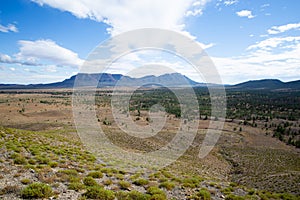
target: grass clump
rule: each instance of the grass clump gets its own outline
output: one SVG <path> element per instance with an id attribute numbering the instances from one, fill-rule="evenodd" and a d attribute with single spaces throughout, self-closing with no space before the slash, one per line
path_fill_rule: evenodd
<path id="1" fill-rule="evenodd" d="M 15 153 L 10 157 L 14 159 L 13 160 L 14 164 L 21 165 L 26 165 L 28 163 L 25 157 L 17 153 Z"/>
<path id="2" fill-rule="evenodd" d="M 105 179 L 104 181 L 103 179 L 103 184 L 107 186 L 112 184 L 113 183 L 111 179 Z"/>
<path id="3" fill-rule="evenodd" d="M 152 197 L 148 194 L 144 194 L 140 192 L 133 190 L 134 191 L 127 192 L 121 191 L 116 194 L 117 199 L 120 200 L 150 200 L 151 198 Z"/>
<path id="4" fill-rule="evenodd" d="M 182 186 L 185 187 L 190 188 L 194 188 L 199 187 L 199 185 L 202 180 L 202 179 L 195 177 L 191 178 L 186 178 L 182 180 Z"/>
<path id="5" fill-rule="evenodd" d="M 174 182 L 167 181 L 162 183 L 159 185 L 160 188 L 164 188 L 168 190 L 172 190 L 172 189 L 176 187 L 174 186 L 176 186 Z"/>
<path id="6" fill-rule="evenodd" d="M 26 178 L 22 179 L 21 182 L 22 184 L 27 185 L 31 183 L 32 181 L 30 179 Z"/>
<path id="7" fill-rule="evenodd" d="M 37 183 L 33 183 L 24 188 L 21 192 L 21 197 L 26 199 L 41 198 L 48 198 L 53 195 L 52 189 L 49 185 L 42 183 L 35 182 Z"/>
<path id="8" fill-rule="evenodd" d="M 79 182 L 71 182 L 68 187 L 68 189 L 78 191 L 85 189 L 85 185 Z"/>
<path id="9" fill-rule="evenodd" d="M 119 185 L 121 189 L 127 189 L 132 185 L 127 181 L 119 181 L 118 185 Z"/>
<path id="10" fill-rule="evenodd" d="M 149 182 L 149 180 L 141 178 L 136 180 L 133 182 L 134 184 L 140 186 L 147 185 Z"/>
<path id="11" fill-rule="evenodd" d="M 232 194 L 230 194 L 226 196 L 225 199 L 226 200 L 244 200 L 245 198 L 241 196 L 237 196 Z"/>
<path id="12" fill-rule="evenodd" d="M 56 162 L 49 162 L 49 164 L 48 164 L 51 168 L 55 168 L 58 167 L 58 163 Z"/>
<path id="13" fill-rule="evenodd" d="M 134 181 L 135 180 L 139 178 L 140 178 L 141 174 L 139 173 L 135 173 L 137 174 L 134 174 L 130 176 L 130 180 Z"/>
<path id="14" fill-rule="evenodd" d="M 147 189 L 147 193 L 151 195 L 151 198 L 149 199 L 153 200 L 151 199 L 156 200 L 163 200 L 167 199 L 165 192 L 163 191 L 159 188 L 155 186 L 151 186 L 153 187 L 150 187 Z"/>
<path id="15" fill-rule="evenodd" d="M 230 185 L 229 187 L 222 189 L 221 192 L 223 192 L 225 194 L 232 194 L 230 193 L 234 191 L 234 190 Z"/>
<path id="16" fill-rule="evenodd" d="M 93 171 L 89 173 L 88 176 L 94 178 L 102 178 L 103 177 L 103 173 L 99 171 Z"/>
<path id="17" fill-rule="evenodd" d="M 84 185 L 89 186 L 97 186 L 98 185 L 96 181 L 97 180 L 95 180 L 91 177 L 85 177 L 83 180 Z"/>
<path id="18" fill-rule="evenodd" d="M 109 200 L 113 200 L 115 199 L 115 195 L 113 191 L 104 189 L 104 188 L 98 185 L 99 186 L 96 186 L 88 187 L 86 192 L 82 195 L 85 197 L 90 199 L 94 199 Z"/>
<path id="19" fill-rule="evenodd" d="M 211 195 L 209 191 L 207 189 L 203 188 L 196 194 L 196 198 L 194 199 L 198 200 L 196 199 L 201 200 L 209 200 L 211 199 Z"/>

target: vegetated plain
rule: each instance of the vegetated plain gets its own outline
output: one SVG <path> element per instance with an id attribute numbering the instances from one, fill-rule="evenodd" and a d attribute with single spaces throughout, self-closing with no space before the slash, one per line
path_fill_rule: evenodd
<path id="1" fill-rule="evenodd" d="M 210 98 L 207 88 L 195 88 L 199 103 L 200 112 L 199 127 L 198 132 L 191 146 L 178 160 L 169 166 L 159 170 L 149 168 L 132 173 L 116 167 L 107 162 L 103 163 L 83 146 L 76 132 L 73 120 L 72 109 L 72 91 L 67 89 L 51 90 L 3 90 L 0 95 L 0 197 L 4 199 L 41 198 L 74 199 L 300 199 L 300 156 L 299 152 L 300 134 L 300 91 L 246 90 L 227 90 L 227 112 L 226 121 L 220 138 L 217 144 L 207 157 L 200 159 L 198 154 L 210 120 L 222 120 L 215 116 L 210 116 Z M 170 90 L 162 88 L 150 89 L 139 89 L 133 95 L 130 102 L 130 115 L 135 122 L 140 125 L 146 125 L 152 123 L 148 113 L 152 105 L 159 103 L 164 106 L 168 116 L 164 127 L 160 133 L 155 136 L 145 139 L 137 138 L 123 134 L 120 128 L 116 125 L 110 109 L 110 103 L 112 91 L 108 89 L 99 89 L 95 97 L 97 116 L 99 124 L 113 142 L 126 150 L 135 151 L 150 152 L 163 146 L 171 140 L 180 126 L 180 120 L 189 116 L 181 116 L 180 104 Z"/>

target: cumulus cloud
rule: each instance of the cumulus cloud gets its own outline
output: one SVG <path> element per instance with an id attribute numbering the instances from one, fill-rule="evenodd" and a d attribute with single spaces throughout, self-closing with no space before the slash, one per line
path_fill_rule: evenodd
<path id="1" fill-rule="evenodd" d="M 54 66 L 68 66 L 78 68 L 84 61 L 80 59 L 77 54 L 70 50 L 65 48 L 58 45 L 52 40 L 41 40 L 31 41 L 21 40 L 18 42 L 20 46 L 19 52 L 13 56 L 6 55 L 0 53 L 0 63 L 15 64 L 25 65 L 32 66 L 49 66 L 48 71 L 50 72 L 54 70 Z"/>
<path id="2" fill-rule="evenodd" d="M 18 60 L 22 60 L 39 61 L 39 62 L 44 60 L 51 63 L 64 66 L 64 65 L 69 66 L 76 67 L 80 66 L 83 62 L 78 56 L 78 54 L 70 50 L 60 46 L 55 43 L 54 41 L 50 40 L 42 40 L 30 41 L 22 40 L 18 42 L 20 46 L 20 51 L 16 56 Z"/>
<path id="3" fill-rule="evenodd" d="M 9 24 L 6 26 L 0 24 L 0 32 L 8 33 L 9 32 L 18 32 L 18 28 L 13 24 Z"/>
<path id="4" fill-rule="evenodd" d="M 5 54 L 1 54 L 0 52 L 0 63 L 15 64 L 28 65 L 33 66 L 42 65 L 33 61 L 27 60 L 21 60 L 16 58 L 12 58 L 11 56 Z"/>
<path id="5" fill-rule="evenodd" d="M 300 23 L 292 23 L 288 24 L 279 26 L 274 26 L 269 29 L 268 28 L 268 33 L 271 34 L 277 34 L 285 32 L 291 30 L 295 29 L 296 30 L 300 30 Z"/>
<path id="6" fill-rule="evenodd" d="M 248 10 L 242 10 L 235 13 L 240 17 L 246 17 L 250 19 L 255 17 L 252 13 L 252 11 Z"/>
<path id="7" fill-rule="evenodd" d="M 79 0 L 75 1 L 63 0 L 58 1 L 56 0 L 31 0 L 42 6 L 45 4 L 58 9 L 69 12 L 79 18 L 88 18 L 99 22 L 103 22 L 109 25 L 111 27 L 107 30 L 113 35 L 126 31 L 139 28 L 162 28 L 179 31 L 183 30 L 183 21 L 187 12 L 191 15 L 201 14 L 201 10 L 209 0 L 197 0 L 199 1 L 191 0 L 163 0 L 165 1 L 157 0 L 142 0 L 144 1 L 136 0 L 109 0 L 111 1 L 101 0 L 96 1 L 92 0 Z M 192 9 L 190 12 L 187 10 Z"/>

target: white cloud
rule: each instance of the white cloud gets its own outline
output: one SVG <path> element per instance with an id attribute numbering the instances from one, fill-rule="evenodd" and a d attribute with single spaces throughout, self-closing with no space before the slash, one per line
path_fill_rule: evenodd
<path id="1" fill-rule="evenodd" d="M 32 66 L 43 65 L 40 63 L 38 63 L 34 60 L 29 60 L 31 59 L 24 60 L 16 58 L 16 55 L 13 59 L 11 56 L 5 54 L 1 54 L 0 52 L 0 63 L 15 64 L 28 65 Z"/>
<path id="2" fill-rule="evenodd" d="M 225 0 L 224 3 L 225 6 L 229 6 L 235 4 L 239 3 L 238 2 L 238 0 Z"/>
<path id="3" fill-rule="evenodd" d="M 191 9 L 187 10 L 185 14 L 186 17 L 193 16 L 199 16 L 203 14 L 203 10 L 206 4 L 212 0 L 199 0 L 197 1 L 196 1 L 192 4 Z"/>
<path id="4" fill-rule="evenodd" d="M 47 72 L 51 72 L 52 73 L 57 72 L 57 66 L 55 65 L 49 65 L 45 67 L 45 71 Z"/>
<path id="5" fill-rule="evenodd" d="M 240 17 L 246 17 L 250 19 L 256 17 L 252 15 L 252 11 L 248 10 L 242 10 L 235 13 Z"/>
<path id="6" fill-rule="evenodd" d="M 203 49 L 207 49 L 212 47 L 216 45 L 213 43 L 206 44 L 198 42 L 198 43 L 201 47 Z"/>
<path id="7" fill-rule="evenodd" d="M 68 66 L 77 68 L 84 62 L 78 57 L 77 53 L 65 48 L 58 45 L 52 40 L 44 40 L 28 41 L 22 40 L 18 42 L 20 46 L 18 53 L 13 56 L 6 55 L 0 53 L 0 63 L 17 64 L 27 66 L 46 66 L 46 71 L 51 72 L 55 72 L 57 66 Z"/>
<path id="8" fill-rule="evenodd" d="M 298 43 L 300 40 L 300 36 L 296 37 L 285 37 L 281 38 L 279 37 L 270 38 L 266 39 L 248 47 L 247 50 L 256 50 L 254 49 L 262 50 L 266 51 L 271 50 L 274 48 L 281 47 L 283 47 L 283 44 L 286 48 L 286 43 L 292 43 L 290 42 Z"/>
<path id="9" fill-rule="evenodd" d="M 187 18 L 189 16 L 196 16 L 204 14 L 203 13 L 202 9 L 197 9 L 193 10 L 188 10 L 186 13 Z"/>
<path id="10" fill-rule="evenodd" d="M 300 23 L 290 23 L 292 24 L 288 24 L 279 26 L 274 26 L 269 29 L 268 28 L 268 33 L 271 34 L 277 34 L 285 32 L 293 29 L 300 30 Z"/>
<path id="11" fill-rule="evenodd" d="M 8 68 L 12 71 L 13 71 L 17 70 L 13 67 Z"/>
<path id="12" fill-rule="evenodd" d="M 11 63 L 12 62 L 12 58 L 8 55 L 4 54 L 0 54 L 0 62 L 5 63 Z"/>
<path id="13" fill-rule="evenodd" d="M 247 48 L 248 54 L 244 56 L 224 58 L 218 57 L 211 58 L 218 68 L 220 75 L 221 73 L 222 78 L 225 83 L 238 83 L 242 81 L 257 79 L 270 78 L 279 78 L 284 81 L 294 79 L 299 79 L 300 75 L 300 37 L 287 37 L 283 38 L 269 38 L 252 45 Z"/>
<path id="14" fill-rule="evenodd" d="M 9 32 L 18 32 L 18 28 L 13 24 L 9 24 L 6 26 L 0 24 L 0 32 L 8 33 Z"/>
<path id="15" fill-rule="evenodd" d="M 28 41 L 23 40 L 19 41 L 20 48 L 20 52 L 16 55 L 17 60 L 24 60 L 33 62 L 33 63 L 37 61 L 41 62 L 45 61 L 57 65 L 76 67 L 80 66 L 82 64 L 83 60 L 80 59 L 77 54 L 70 50 L 60 46 L 55 43 L 54 41 L 50 40 L 44 40 Z"/>
<path id="16" fill-rule="evenodd" d="M 201 14 L 200 8 L 201 10 L 209 0 L 166 0 L 163 1 L 159 0 L 142 0 L 144 1 L 136 0 L 109 0 L 111 1 L 101 0 L 96 1 L 92 0 L 79 0 L 75 1 L 63 0 L 58 1 L 56 0 L 31 0 L 41 5 L 45 4 L 63 11 L 67 11 L 79 18 L 88 18 L 100 22 L 104 22 L 112 27 L 107 30 L 113 35 L 126 31 L 139 28 L 161 28 L 180 31 L 183 30 L 183 24 L 184 18 L 189 9 L 192 8 L 191 14 Z"/>

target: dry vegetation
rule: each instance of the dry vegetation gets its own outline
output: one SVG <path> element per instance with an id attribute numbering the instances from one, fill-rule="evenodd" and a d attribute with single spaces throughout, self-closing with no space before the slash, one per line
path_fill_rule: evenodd
<path id="1" fill-rule="evenodd" d="M 205 135 L 209 120 L 200 119 L 198 133 L 193 143 L 186 153 L 175 162 L 166 168 L 159 170 L 150 169 L 133 173 L 102 163 L 91 153 L 86 150 L 76 133 L 72 119 L 71 91 L 38 91 L 25 93 L 0 93 L 0 199 L 42 198 L 73 199 L 299 199 L 300 165 L 299 149 L 288 145 L 272 136 L 272 128 L 266 129 L 264 122 L 257 120 L 256 126 L 244 124 L 242 120 L 236 119 L 226 123 L 221 138 L 211 153 L 203 159 L 198 158 L 199 149 Z M 97 100 L 97 114 L 99 123 L 113 142 L 121 147 L 135 151 L 152 151 L 162 146 L 171 140 L 179 127 L 179 119 L 172 114 L 168 116 L 166 125 L 159 135 L 145 139 L 141 139 L 122 134 L 121 130 L 117 127 L 112 117 L 109 107 L 109 98 L 106 91 Z M 132 117 L 138 124 L 143 125 L 150 124 L 146 110 L 138 110 L 132 109 Z M 272 123 L 283 123 L 281 119 L 268 122 L 267 127 Z M 294 130 L 299 125 L 299 121 L 293 121 Z"/>

